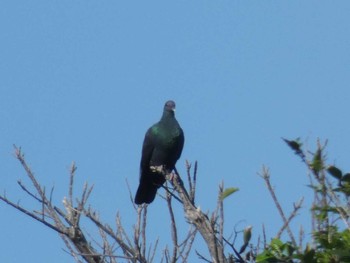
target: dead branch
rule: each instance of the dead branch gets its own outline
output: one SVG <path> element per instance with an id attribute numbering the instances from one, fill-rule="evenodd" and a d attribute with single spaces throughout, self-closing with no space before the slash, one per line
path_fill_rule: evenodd
<path id="1" fill-rule="evenodd" d="M 66 234 L 66 232 L 48 222 L 40 217 L 39 217 L 34 213 L 24 208 L 19 205 L 14 203 L 5 197 L 6 196 L 1 195 L 0 198 L 0 200 L 4 201 L 6 203 L 14 208 L 27 215 L 31 217 L 41 223 L 52 229 L 57 232 L 62 234 Z"/>
<path id="2" fill-rule="evenodd" d="M 295 247 L 297 244 L 294 236 L 289 226 L 289 223 L 277 198 L 274 190 L 272 186 L 270 181 L 270 177 L 269 170 L 265 167 L 263 167 L 263 170 L 261 176 L 264 180 L 269 191 L 278 210 L 286 228 L 290 238 L 291 238 L 291 241 Z"/>
<path id="3" fill-rule="evenodd" d="M 166 197 L 167 204 L 170 216 L 171 226 L 171 233 L 173 245 L 173 250 L 171 262 L 174 263 L 177 261 L 178 245 L 178 240 L 176 223 L 174 214 L 172 206 L 171 194 L 167 194 Z"/>
<path id="4" fill-rule="evenodd" d="M 224 238 L 222 239 L 226 242 L 225 243 L 229 245 L 234 252 L 237 258 L 237 262 L 242 263 L 244 263 L 245 262 L 243 258 L 241 256 L 239 252 L 235 249 L 234 244 L 229 242 L 229 241 Z"/>
<path id="5" fill-rule="evenodd" d="M 278 232 L 276 236 L 276 238 L 280 238 L 284 230 L 285 230 L 292 220 L 297 214 L 297 213 L 300 209 L 302 205 L 304 198 L 301 198 L 299 202 L 295 203 L 294 202 L 294 207 L 292 212 L 285 223 L 284 224 Z"/>
<path id="6" fill-rule="evenodd" d="M 106 224 L 102 224 L 98 217 L 98 215 L 89 208 L 90 209 L 83 211 L 87 218 L 88 218 L 99 228 L 103 231 L 110 237 L 116 241 L 123 251 L 124 255 L 128 258 L 132 259 L 136 259 L 140 262 L 142 262 L 146 263 L 147 261 L 143 256 L 138 253 L 138 250 L 132 247 L 128 246 L 118 234 L 114 233 L 114 232 L 110 226 Z"/>
<path id="7" fill-rule="evenodd" d="M 70 167 L 67 197 L 63 197 L 63 207 L 56 206 L 52 203 L 53 187 L 47 194 L 44 186 L 42 187 L 25 160 L 20 148 L 15 147 L 15 155 L 24 169 L 33 186 L 34 191 L 25 186 L 22 182 L 18 181 L 19 187 L 40 205 L 39 211 L 27 209 L 11 201 L 4 195 L 0 195 L 2 201 L 50 228 L 58 233 L 68 249 L 68 253 L 73 256 L 76 262 L 99 263 L 116 263 L 119 258 L 130 262 L 148 263 L 153 262 L 157 248 L 158 239 L 153 248 L 147 245 L 146 235 L 147 219 L 147 205 L 133 206 L 138 215 L 132 238 L 126 233 L 118 213 L 116 217 L 116 228 L 115 232 L 108 224 L 103 223 L 96 212 L 88 205 L 88 200 L 94 187 L 85 183 L 80 198 L 74 198 L 74 181 L 77 168 L 74 161 Z M 166 176 L 175 190 L 170 191 L 166 186 L 167 192 L 166 196 L 171 224 L 171 232 L 173 244 L 172 255 L 165 249 L 165 260 L 174 263 L 181 259 L 183 263 L 187 262 L 197 231 L 201 234 L 208 247 L 211 259 L 207 262 L 220 263 L 226 262 L 223 244 L 223 230 L 224 216 L 222 199 L 218 204 L 217 210 L 212 214 L 211 219 L 194 204 L 196 185 L 197 161 L 194 165 L 193 178 L 190 174 L 191 166 L 187 161 L 187 172 L 189 184 L 189 193 L 185 188 L 182 180 L 175 168 L 175 173 Z M 184 240 L 180 242 L 178 236 L 175 215 L 173 211 L 172 197 L 176 199 L 183 206 L 185 217 L 192 226 Z M 89 219 L 99 230 L 101 240 L 95 239 L 83 231 L 80 225 L 82 217 Z M 130 197 L 132 201 L 131 191 L 129 187 Z M 221 186 L 219 195 L 224 187 Z M 203 260 L 207 259 L 201 256 Z"/>
<path id="8" fill-rule="evenodd" d="M 221 184 L 219 186 L 218 199 L 217 203 L 219 218 L 219 229 L 218 244 L 219 242 L 218 250 L 218 254 L 220 262 L 224 262 L 223 240 L 224 224 L 224 215 L 223 200 L 221 197 L 224 190 L 224 185 L 222 181 Z"/>
<path id="9" fill-rule="evenodd" d="M 36 178 L 24 159 L 24 155 L 18 147 L 15 146 L 15 155 L 26 172 L 27 175 L 34 187 L 36 194 L 32 193 L 24 184 L 19 181 L 19 185 L 23 191 L 27 193 L 32 198 L 42 204 L 40 213 L 41 217 L 37 216 L 38 213 L 25 208 L 11 201 L 4 196 L 0 196 L 1 200 L 23 213 L 29 216 L 60 234 L 61 237 L 71 253 L 75 258 L 78 263 L 79 261 L 77 255 L 81 255 L 84 260 L 89 263 L 101 263 L 103 260 L 90 245 L 87 241 L 83 232 L 80 228 L 77 220 L 80 215 L 79 210 L 76 210 L 70 202 L 65 202 L 66 213 L 65 213 L 52 204 L 52 198 L 53 188 L 51 189 L 49 197 L 46 194 L 45 188 L 40 186 L 40 185 Z M 81 202 L 85 205 L 89 192 L 86 186 Z"/>
<path id="10" fill-rule="evenodd" d="M 182 262 L 187 262 L 188 257 L 190 252 L 192 248 L 193 242 L 194 242 L 197 231 L 197 230 L 195 227 L 194 229 L 189 231 L 188 235 L 185 239 L 179 246 L 182 247 L 182 248 L 179 253 L 181 258 L 182 258 Z"/>
<path id="11" fill-rule="evenodd" d="M 220 245 L 217 239 L 215 230 L 213 226 L 207 216 L 198 208 L 193 204 L 191 199 L 178 173 L 170 175 L 166 175 L 167 179 L 171 179 L 171 182 L 175 190 L 178 194 L 182 202 L 185 215 L 186 219 L 197 228 L 200 233 L 205 241 L 208 247 L 213 262 L 215 263 L 224 262 L 220 260 L 219 254 L 220 249 L 218 248 Z"/>

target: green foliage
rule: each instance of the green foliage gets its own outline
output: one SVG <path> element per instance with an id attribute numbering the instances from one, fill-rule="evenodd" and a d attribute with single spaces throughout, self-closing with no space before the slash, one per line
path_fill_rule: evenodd
<path id="1" fill-rule="evenodd" d="M 244 231 L 243 238 L 244 244 L 248 244 L 250 241 L 252 234 L 252 228 L 253 227 L 249 226 L 245 228 Z"/>
<path id="2" fill-rule="evenodd" d="M 342 178 L 342 171 L 338 168 L 334 166 L 330 165 L 332 166 L 330 166 L 327 168 L 327 172 L 335 178 L 339 180 L 343 179 Z"/>
<path id="3" fill-rule="evenodd" d="M 323 153 L 325 146 L 321 146 L 319 142 L 316 151 L 312 154 L 302 148 L 302 144 L 299 139 L 293 140 L 283 139 L 287 144 L 302 160 L 307 166 L 312 176 L 311 184 L 309 186 L 314 193 L 315 198 L 312 206 L 310 210 L 314 228 L 312 235 L 312 241 L 303 248 L 295 245 L 290 241 L 284 242 L 278 238 L 272 239 L 270 243 L 265 245 L 265 249 L 261 253 L 256 256 L 256 262 L 265 263 L 279 262 L 294 263 L 341 263 L 350 262 L 350 186 L 350 173 L 343 173 L 342 170 L 334 165 L 326 165 L 326 159 Z"/>
<path id="4" fill-rule="evenodd" d="M 318 174 L 323 168 L 324 170 L 322 154 L 322 149 L 319 147 L 316 151 L 313 157 L 313 159 L 310 165 L 315 174 Z"/>
<path id="5" fill-rule="evenodd" d="M 304 154 L 302 150 L 301 151 L 302 143 L 300 142 L 300 138 L 298 138 L 294 140 L 288 140 L 284 138 L 282 138 L 287 144 L 295 153 L 295 154 L 300 156 L 300 157 L 304 158 Z"/>
<path id="6" fill-rule="evenodd" d="M 231 188 L 227 188 L 221 193 L 220 198 L 220 200 L 223 200 L 232 194 L 239 190 L 240 189 L 233 187 L 229 187 Z"/>
<path id="7" fill-rule="evenodd" d="M 249 244 L 250 240 L 251 240 L 252 232 L 252 226 L 248 226 L 244 229 L 243 236 L 243 244 L 240 249 L 239 254 L 243 253 Z"/>
<path id="8" fill-rule="evenodd" d="M 273 239 L 267 248 L 260 254 L 256 257 L 256 262 L 263 263 L 281 262 L 291 263 L 295 262 L 312 263 L 328 263 L 332 262 L 337 263 L 346 262 L 350 262 L 350 234 L 349 230 L 345 230 L 340 233 L 337 228 L 332 226 L 329 231 L 323 232 L 316 232 L 314 235 L 314 242 L 318 245 L 314 248 L 308 244 L 303 251 L 299 251 L 299 248 L 295 247 L 289 242 L 284 243 L 278 239 Z"/>
<path id="9" fill-rule="evenodd" d="M 350 173 L 348 173 L 344 175 L 344 176 L 340 179 L 344 182 L 350 183 Z"/>
<path id="10" fill-rule="evenodd" d="M 290 242 L 284 243 L 279 239 L 275 238 L 271 242 L 264 252 L 258 255 L 256 259 L 256 262 L 262 263 L 283 262 L 293 262 L 294 254 L 295 250 L 296 250 Z"/>

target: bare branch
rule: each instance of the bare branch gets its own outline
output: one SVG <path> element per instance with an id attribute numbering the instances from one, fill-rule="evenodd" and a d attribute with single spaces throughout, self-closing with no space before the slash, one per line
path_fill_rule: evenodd
<path id="1" fill-rule="evenodd" d="M 193 186 L 191 176 L 191 164 L 187 159 L 185 164 L 186 166 L 186 170 L 187 178 L 189 185 L 190 197 L 192 201 L 192 203 L 194 203 L 194 199 Z"/>
<path id="2" fill-rule="evenodd" d="M 277 198 L 274 190 L 272 186 L 270 181 L 270 177 L 269 170 L 265 167 L 263 167 L 263 170 L 261 176 L 264 180 L 269 191 L 280 214 L 285 226 L 286 226 L 287 230 L 288 233 L 294 246 L 297 246 L 297 244 L 293 234 L 289 226 L 289 223 L 287 219 L 284 214 L 283 210 Z"/>
<path id="3" fill-rule="evenodd" d="M 75 172 L 77 168 L 75 165 L 75 162 L 72 162 L 70 170 L 70 174 L 69 189 L 68 195 L 70 204 L 73 206 L 73 188 Z"/>
<path id="4" fill-rule="evenodd" d="M 227 244 L 231 247 L 235 254 L 238 260 L 238 262 L 243 263 L 244 261 L 244 260 L 241 256 L 239 252 L 235 249 L 234 244 L 229 242 L 229 241 L 224 238 L 223 239 L 225 242 Z"/>
<path id="5" fill-rule="evenodd" d="M 159 238 L 157 238 L 155 242 L 154 249 L 153 247 L 153 251 L 154 252 L 150 253 L 149 262 L 153 262 L 157 249 L 159 241 Z"/>
<path id="6" fill-rule="evenodd" d="M 62 234 L 66 234 L 66 231 L 65 231 L 58 227 L 49 223 L 36 215 L 28 210 L 12 202 L 4 196 L 1 196 L 0 194 L 0 200 L 2 200 L 9 205 L 13 207 L 23 213 L 31 217 L 36 220 L 52 229 L 57 232 Z"/>
<path id="7" fill-rule="evenodd" d="M 302 205 L 304 198 L 301 198 L 299 202 L 295 204 L 294 203 L 294 208 L 292 212 L 288 218 L 287 220 L 282 227 L 278 232 L 276 236 L 277 238 L 281 238 L 280 237 L 283 232 L 288 226 L 289 224 L 292 220 L 297 214 L 297 213 L 300 209 Z"/>
<path id="8" fill-rule="evenodd" d="M 201 255 L 197 250 L 195 251 L 197 255 L 199 258 L 200 259 L 206 262 L 211 263 L 213 262 L 209 260 L 202 255 Z"/>
<path id="9" fill-rule="evenodd" d="M 27 174 L 31 180 L 33 184 L 40 196 L 43 196 L 43 191 L 38 183 L 35 178 L 34 175 L 26 163 L 24 159 L 24 155 L 21 151 L 21 148 L 19 148 L 14 145 L 15 151 L 15 155 L 16 157 L 20 162 L 22 166 L 25 170 Z"/>
<path id="10" fill-rule="evenodd" d="M 158 238 L 154 245 L 147 246 L 146 232 L 147 222 L 147 205 L 133 206 L 137 212 L 137 221 L 134 227 L 133 236 L 129 236 L 123 226 L 119 214 L 116 215 L 116 231 L 101 221 L 98 215 L 87 203 L 93 187 L 85 183 L 80 197 L 75 199 L 74 194 L 75 173 L 77 168 L 73 161 L 69 171 L 69 180 L 67 196 L 63 198 L 63 207 L 56 206 L 52 203 L 53 187 L 48 191 L 41 185 L 27 164 L 21 149 L 15 146 L 15 155 L 23 167 L 33 186 L 33 192 L 18 180 L 18 183 L 22 190 L 39 203 L 40 209 L 30 211 L 11 201 L 4 196 L 0 196 L 1 200 L 23 213 L 31 217 L 59 233 L 67 248 L 67 252 L 74 257 L 76 262 L 99 263 L 115 263 L 121 258 L 133 263 L 149 263 L 154 260 L 158 244 Z M 162 260 L 173 263 L 180 261 L 187 262 L 197 231 L 201 234 L 208 247 L 211 259 L 207 262 L 220 263 L 226 261 L 223 248 L 223 233 L 224 215 L 222 199 L 218 204 L 218 208 L 212 215 L 211 220 L 194 204 L 196 187 L 197 162 L 194 163 L 193 177 L 191 179 L 191 164 L 186 162 L 189 191 L 185 188 L 182 179 L 175 169 L 175 173 L 165 175 L 174 189 L 166 187 L 166 199 L 170 216 L 171 226 L 171 233 L 173 245 L 172 252 L 166 249 Z M 173 209 L 172 196 L 183 206 L 185 217 L 192 226 L 181 243 L 179 239 L 176 219 Z M 82 231 L 80 223 L 82 216 L 88 218 L 98 229 L 100 234 L 96 240 L 90 235 Z M 128 185 L 131 200 L 133 204 L 131 191 Z M 223 188 L 223 184 L 219 190 L 221 194 Z M 115 255 L 116 251 L 122 255 Z"/>
<path id="11" fill-rule="evenodd" d="M 171 262 L 174 263 L 176 262 L 178 249 L 178 241 L 177 230 L 174 213 L 173 212 L 171 200 L 171 195 L 167 193 L 166 198 L 167 204 L 170 216 L 171 226 L 171 233 L 173 244 L 173 252 Z"/>
<path id="12" fill-rule="evenodd" d="M 113 254 L 113 248 L 109 241 L 108 240 L 106 233 L 101 229 L 99 227 L 99 231 L 103 242 L 103 253 L 104 257 L 106 257 L 110 258 L 110 263 L 116 263 L 115 256 Z"/>
<path id="13" fill-rule="evenodd" d="M 218 244 L 216 236 L 215 230 L 213 226 L 206 215 L 201 212 L 201 210 L 194 206 L 192 202 L 188 193 L 184 187 L 182 180 L 178 174 L 174 174 L 170 177 L 172 178 L 171 182 L 173 185 L 183 203 L 183 207 L 185 212 L 185 216 L 190 223 L 194 224 L 204 239 L 207 245 L 212 258 L 213 262 L 216 263 L 220 262 L 218 254 Z"/>
<path id="14" fill-rule="evenodd" d="M 186 262 L 187 262 L 188 257 L 193 245 L 197 231 L 197 229 L 195 228 L 192 230 L 190 230 L 187 237 L 180 246 L 184 247 L 183 248 L 180 252 L 180 255 L 183 260 L 181 261 Z"/>
<path id="15" fill-rule="evenodd" d="M 61 237 L 69 251 L 67 251 L 63 249 L 63 251 L 64 251 L 68 253 L 74 258 L 77 263 L 82 263 L 82 262 L 79 258 L 79 256 L 75 251 L 71 245 L 71 244 L 69 240 L 66 235 L 64 235 L 60 234 Z"/>
<path id="16" fill-rule="evenodd" d="M 222 262 L 224 261 L 223 244 L 223 240 L 224 222 L 224 218 L 223 199 L 219 197 L 221 197 L 223 192 L 224 186 L 223 182 L 221 182 L 221 184 L 219 186 L 218 201 L 217 205 L 219 212 L 219 231 L 218 244 L 219 242 L 218 250 L 218 254 L 220 262 Z"/>
<path id="17" fill-rule="evenodd" d="M 145 255 L 147 241 L 146 238 L 146 233 L 147 217 L 147 205 L 144 205 L 143 209 L 142 222 L 141 237 L 142 235 L 142 245 L 141 249 L 142 255 Z"/>
<path id="18" fill-rule="evenodd" d="M 192 191 L 192 199 L 194 205 L 195 202 L 196 186 L 197 178 L 198 163 L 199 162 L 195 161 L 193 175 L 193 187 L 191 191 Z"/>
<path id="19" fill-rule="evenodd" d="M 122 249 L 127 258 L 136 259 L 140 262 L 144 263 L 148 262 L 147 261 L 143 256 L 139 254 L 137 250 L 133 248 L 128 246 L 119 236 L 115 234 L 111 228 L 107 225 L 103 225 L 98 218 L 96 214 L 89 209 L 90 210 L 84 211 L 84 212 L 87 218 L 88 218 L 94 223 L 109 236 L 117 242 L 118 244 Z"/>
<path id="20" fill-rule="evenodd" d="M 263 245 L 264 249 L 267 248 L 267 244 L 266 233 L 265 225 L 263 223 L 262 225 L 263 239 Z"/>
<path id="21" fill-rule="evenodd" d="M 29 191 L 23 184 L 19 179 L 17 182 L 18 184 L 22 189 L 24 191 L 33 198 L 39 202 L 42 203 L 42 200 Z"/>

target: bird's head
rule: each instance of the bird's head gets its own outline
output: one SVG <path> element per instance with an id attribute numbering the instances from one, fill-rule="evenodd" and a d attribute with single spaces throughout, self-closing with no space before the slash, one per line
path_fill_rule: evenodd
<path id="1" fill-rule="evenodd" d="M 176 105 L 174 101 L 170 100 L 166 102 L 164 106 L 164 111 L 175 112 Z"/>

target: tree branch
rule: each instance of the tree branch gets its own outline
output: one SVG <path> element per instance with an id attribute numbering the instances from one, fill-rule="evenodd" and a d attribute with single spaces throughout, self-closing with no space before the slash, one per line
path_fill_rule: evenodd
<path id="1" fill-rule="evenodd" d="M 289 226 L 289 223 L 287 219 L 284 214 L 283 210 L 275 194 L 275 192 L 271 185 L 270 178 L 269 170 L 265 167 L 263 167 L 263 170 L 261 176 L 264 180 L 269 191 L 279 212 L 289 235 L 294 246 L 296 247 L 297 245 L 296 241 L 292 232 Z"/>

